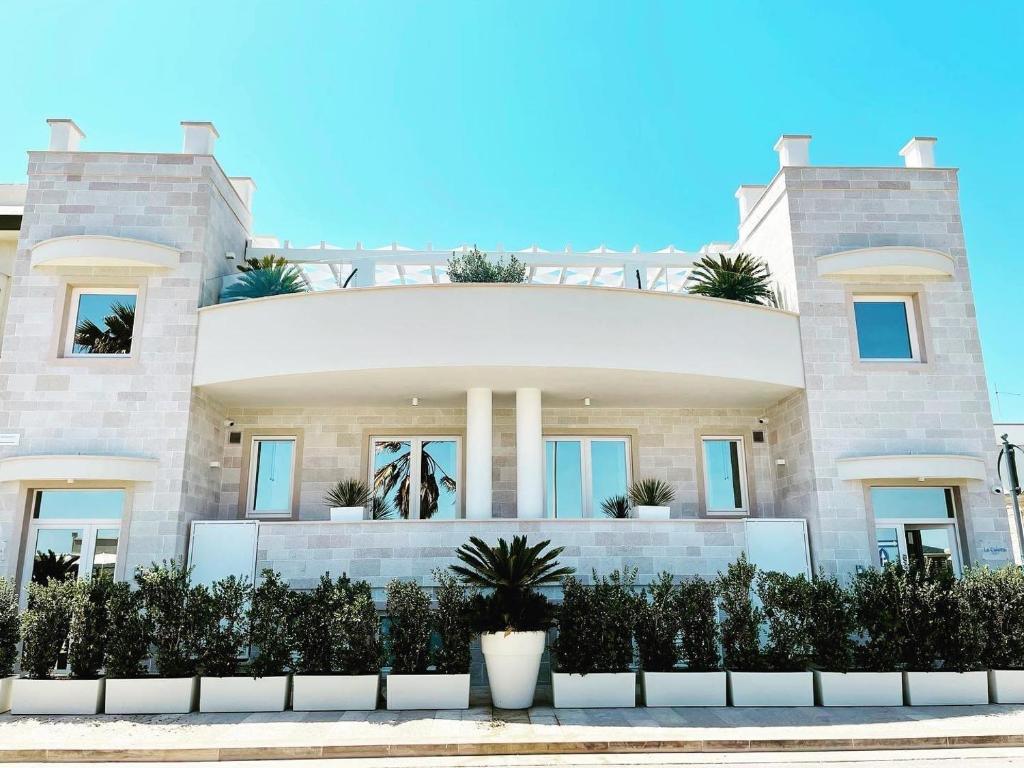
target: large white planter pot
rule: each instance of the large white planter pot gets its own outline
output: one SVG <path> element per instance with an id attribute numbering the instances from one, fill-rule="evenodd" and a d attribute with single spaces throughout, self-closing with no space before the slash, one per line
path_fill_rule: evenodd
<path id="1" fill-rule="evenodd" d="M 365 507 L 360 506 L 356 507 L 330 507 L 330 521 L 361 521 L 365 519 Z"/>
<path id="2" fill-rule="evenodd" d="M 727 676 L 726 672 L 650 672 L 642 671 L 641 676 L 641 686 L 645 706 L 652 707 L 697 706 L 726 706 Z"/>
<path id="3" fill-rule="evenodd" d="M 13 683 L 17 676 L 9 676 L 4 678 L 0 678 L 0 712 L 5 712 L 11 709 L 11 703 L 13 691 Z"/>
<path id="4" fill-rule="evenodd" d="M 988 676 L 991 703 L 1002 704 L 1015 704 L 1024 703 L 1024 670 L 989 670 Z"/>
<path id="5" fill-rule="evenodd" d="M 670 520 L 670 507 L 666 506 L 653 506 L 641 505 L 633 507 L 634 515 L 635 519 L 650 520 Z"/>
<path id="6" fill-rule="evenodd" d="M 823 706 L 903 706 L 903 687 L 902 674 L 898 672 L 836 672 L 814 671 L 814 685 L 818 703 Z"/>
<path id="7" fill-rule="evenodd" d="M 379 682 L 379 673 L 370 675 L 294 675 L 292 679 L 292 709 L 298 711 L 375 710 L 377 705 Z"/>
<path id="8" fill-rule="evenodd" d="M 481 634 L 481 648 L 486 664 L 488 680 L 493 706 L 505 709 L 523 709 L 532 707 L 540 665 L 545 645 L 545 631 L 532 632 L 486 633 Z"/>
<path id="9" fill-rule="evenodd" d="M 108 714 L 176 714 L 192 712 L 196 706 L 199 689 L 199 677 L 171 678 L 149 677 L 129 679 L 107 679 L 104 711 Z"/>
<path id="10" fill-rule="evenodd" d="M 932 671 L 934 672 L 904 672 L 904 696 L 907 705 L 973 705 L 989 703 L 988 677 L 986 671 L 962 672 Z"/>
<path id="11" fill-rule="evenodd" d="M 273 676 L 260 678 L 244 677 L 212 677 L 202 676 L 200 683 L 200 712 L 254 712 L 283 711 L 288 704 L 289 676 Z"/>
<path id="12" fill-rule="evenodd" d="M 611 673 L 589 673 L 585 675 L 570 673 L 552 672 L 552 679 L 554 706 L 560 708 L 587 708 L 636 707 L 636 676 L 633 672 Z"/>
<path id="13" fill-rule="evenodd" d="M 425 709 L 467 709 L 469 705 L 470 675 L 466 674 L 389 674 L 386 680 L 386 691 L 387 709 L 392 710 Z"/>
<path id="14" fill-rule="evenodd" d="M 11 713 L 17 715 L 81 715 L 96 714 L 102 711 L 104 694 L 105 678 L 91 680 L 57 679 L 36 679 L 18 678 L 13 681 Z"/>
<path id="15" fill-rule="evenodd" d="M 767 706 L 814 706 L 813 674 L 809 671 L 803 672 L 737 672 L 729 671 L 728 682 L 730 703 L 734 706 L 762 707 Z"/>

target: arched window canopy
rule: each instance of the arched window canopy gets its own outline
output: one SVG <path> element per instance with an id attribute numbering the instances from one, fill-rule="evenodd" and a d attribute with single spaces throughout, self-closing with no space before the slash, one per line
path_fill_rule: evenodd
<path id="1" fill-rule="evenodd" d="M 907 246 L 886 246 L 851 250 L 820 256 L 816 259 L 819 276 L 832 277 L 871 275 L 952 277 L 954 270 L 955 262 L 949 254 L 937 250 Z"/>
<path id="2" fill-rule="evenodd" d="M 180 250 L 166 245 L 144 240 L 104 235 L 74 235 L 44 240 L 31 247 L 31 267 L 140 267 L 172 269 L 178 265 L 180 258 Z"/>
<path id="3" fill-rule="evenodd" d="M 836 461 L 839 478 L 843 480 L 951 480 L 960 479 L 985 480 L 987 476 L 985 463 L 981 458 L 967 455 L 923 454 L 896 454 L 842 458 Z"/>
<path id="4" fill-rule="evenodd" d="M 158 462 L 155 458 L 128 456 L 84 454 L 58 455 L 47 455 L 16 456 L 0 459 L 0 482 L 37 481 L 66 481 L 151 482 L 156 479 Z"/>

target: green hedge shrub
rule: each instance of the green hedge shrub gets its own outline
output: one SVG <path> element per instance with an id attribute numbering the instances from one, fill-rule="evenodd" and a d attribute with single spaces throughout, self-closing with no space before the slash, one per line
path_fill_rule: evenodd
<path id="1" fill-rule="evenodd" d="M 31 679 L 45 679 L 50 677 L 54 671 L 69 635 L 72 617 L 79 588 L 75 580 L 62 580 L 52 579 L 45 585 L 33 582 L 28 584 L 28 606 L 22 615 L 21 627 L 23 643 L 22 670 Z"/>
<path id="2" fill-rule="evenodd" d="M 17 659 L 17 645 L 20 639 L 20 623 L 18 594 L 13 581 L 6 578 L 0 577 L 0 677 L 6 677 L 12 675 Z"/>
<path id="3" fill-rule="evenodd" d="M 439 639 L 439 644 L 434 650 L 433 659 L 437 672 L 445 674 L 464 674 L 470 671 L 470 646 L 473 635 L 473 630 L 470 618 L 471 599 L 465 587 L 452 575 L 445 571 L 439 569 L 434 571 L 434 576 L 439 583 L 436 591 L 437 607 L 433 616 L 434 629 Z"/>
<path id="4" fill-rule="evenodd" d="M 104 660 L 105 673 L 108 678 L 122 679 L 142 677 L 146 674 L 146 661 L 149 655 L 152 627 L 144 611 L 141 591 L 133 590 L 128 582 L 118 582 L 111 585 L 107 599 L 107 620 L 108 624 Z"/>
<path id="5" fill-rule="evenodd" d="M 430 661 L 430 648 L 432 621 L 430 598 L 418 584 L 409 581 L 393 580 L 386 587 L 386 611 L 389 621 L 389 629 L 387 640 L 392 674 L 420 674 L 427 672 Z"/>
<path id="6" fill-rule="evenodd" d="M 804 575 L 794 576 L 775 571 L 759 571 L 756 580 L 756 593 L 760 601 L 766 628 L 765 642 L 761 654 L 761 664 L 767 671 L 780 672 L 802 671 L 806 669 L 812 654 L 811 636 L 808 623 L 811 587 Z"/>
<path id="7" fill-rule="evenodd" d="M 635 621 L 635 633 L 640 669 L 650 672 L 668 672 L 675 668 L 680 658 L 679 636 L 682 620 L 678 591 L 671 574 L 663 571 L 652 583 L 648 589 L 642 590 L 637 605 Z"/>
<path id="8" fill-rule="evenodd" d="M 260 582 L 252 591 L 251 604 L 248 611 L 249 635 L 252 656 L 247 669 L 254 678 L 284 675 L 290 666 L 292 650 L 287 619 L 289 615 L 292 592 L 281 579 L 279 574 L 269 569 L 263 569 Z"/>
<path id="9" fill-rule="evenodd" d="M 715 671 L 721 668 L 720 655 L 719 651 L 721 639 L 718 617 L 717 595 L 715 582 L 695 577 L 684 581 L 678 586 L 677 611 L 680 621 L 682 657 L 687 670 L 698 672 Z"/>
<path id="10" fill-rule="evenodd" d="M 189 677 L 197 673 L 198 659 L 204 638 L 209 607 L 209 593 L 204 586 L 190 584 L 191 569 L 174 559 L 136 570 L 135 577 L 146 621 L 150 627 L 153 658 L 158 675 L 167 678 Z"/>
<path id="11" fill-rule="evenodd" d="M 201 601 L 198 618 L 202 631 L 202 644 L 198 663 L 200 674 L 211 677 L 228 677 L 237 675 L 241 658 L 249 637 L 249 617 L 247 608 L 253 592 L 249 581 L 233 576 L 214 582 L 208 592 L 206 599 Z"/>
<path id="12" fill-rule="evenodd" d="M 760 631 L 763 615 L 762 609 L 754 604 L 753 589 L 757 569 L 741 554 L 740 558 L 728 566 L 725 573 L 719 575 L 717 584 L 721 602 L 722 618 L 720 623 L 724 665 L 727 670 L 738 671 L 760 671 L 765 667 L 760 647 Z"/>
<path id="13" fill-rule="evenodd" d="M 638 607 L 639 598 L 634 589 L 637 570 L 628 568 L 603 576 L 594 575 L 594 585 L 585 587 L 576 577 L 567 577 L 563 582 L 563 601 L 558 614 L 558 634 L 552 648 L 559 672 L 586 674 L 593 672 L 621 672 L 629 670 L 633 662 L 633 633 Z"/>

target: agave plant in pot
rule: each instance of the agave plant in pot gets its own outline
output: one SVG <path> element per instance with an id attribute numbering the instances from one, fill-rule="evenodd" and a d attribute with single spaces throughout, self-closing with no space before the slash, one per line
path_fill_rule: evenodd
<path id="1" fill-rule="evenodd" d="M 485 660 L 493 703 L 499 708 L 522 709 L 532 706 L 547 630 L 553 625 L 553 610 L 546 597 L 537 590 L 540 586 L 557 583 L 574 572 L 573 568 L 560 566 L 557 560 L 564 548 L 551 546 L 548 540 L 529 546 L 526 536 L 514 536 L 511 543 L 501 538 L 494 547 L 474 536 L 456 552 L 461 564 L 449 566 L 465 583 L 482 590 L 472 597 L 472 613 L 474 629 L 481 633 L 481 647 Z"/>
<path id="2" fill-rule="evenodd" d="M 330 521 L 360 521 L 365 519 L 366 509 L 372 505 L 372 491 L 366 483 L 357 479 L 350 479 L 340 481 L 330 488 L 324 496 L 324 503 L 330 510 Z"/>
<path id="3" fill-rule="evenodd" d="M 675 497 L 675 493 L 671 486 L 663 480 L 656 478 L 644 478 L 633 483 L 629 490 L 629 499 L 631 503 L 634 516 L 639 519 L 652 520 L 668 520 L 670 516 L 670 505 Z"/>

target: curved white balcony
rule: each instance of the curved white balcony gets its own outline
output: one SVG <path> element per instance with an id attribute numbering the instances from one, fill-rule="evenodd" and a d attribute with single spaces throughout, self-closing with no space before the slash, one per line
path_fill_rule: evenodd
<path id="1" fill-rule="evenodd" d="M 488 387 L 499 393 L 523 387 L 541 387 L 547 404 L 576 402 L 589 396 L 600 406 L 741 407 L 767 405 L 804 386 L 797 315 L 785 311 L 717 299 L 634 290 L 557 285 L 441 284 L 323 291 L 264 298 L 207 307 L 200 311 L 194 384 L 223 402 L 245 404 L 396 404 L 414 395 L 433 405 L 464 404 L 467 387 Z"/>

